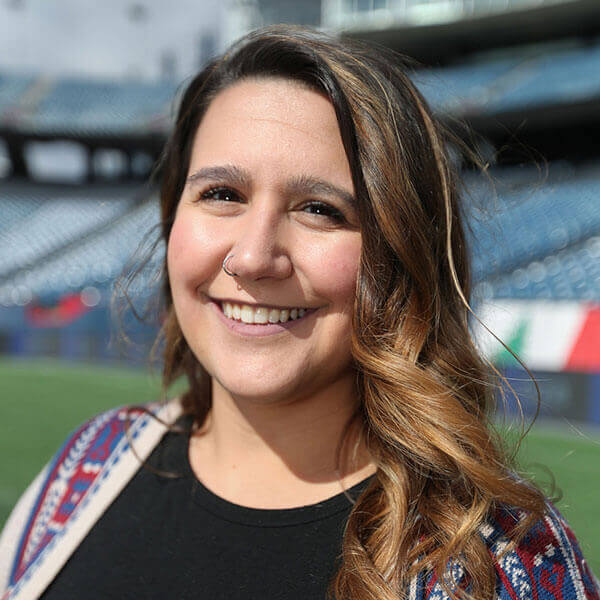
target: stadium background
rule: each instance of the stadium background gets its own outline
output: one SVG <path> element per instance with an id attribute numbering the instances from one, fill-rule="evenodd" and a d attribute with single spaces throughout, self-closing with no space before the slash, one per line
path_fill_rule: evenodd
<path id="1" fill-rule="evenodd" d="M 536 375 L 542 395 L 540 417 L 520 455 L 523 467 L 542 479 L 548 466 L 565 496 L 558 506 L 570 519 L 596 573 L 600 572 L 600 4 L 597 0 L 380 0 L 230 1 L 220 6 L 185 1 L 186 10 L 165 15 L 157 0 L 118 3 L 113 17 L 133 40 L 142 39 L 147 57 L 128 69 L 86 70 L 85 40 L 74 40 L 70 48 L 79 71 L 41 60 L 38 65 L 0 62 L 0 449 L 0 524 L 24 487 L 76 423 L 109 406 L 157 398 L 158 378 L 148 372 L 148 355 L 157 323 L 142 324 L 125 314 L 122 324 L 131 342 L 122 343 L 111 302 L 120 273 L 141 261 L 157 238 L 157 191 L 149 176 L 172 122 L 174 102 L 185 78 L 239 35 L 260 25 L 278 22 L 301 23 L 390 47 L 419 61 L 413 78 L 442 120 L 478 152 L 488 169 L 486 178 L 453 148 L 465 179 L 464 206 L 469 220 L 475 284 L 473 300 L 479 318 L 523 359 Z M 505 372 L 530 419 L 536 409 L 536 391 L 525 373 L 497 341 L 474 322 L 474 332 L 484 352 Z M 130 290 L 134 303 L 142 313 L 158 287 L 163 249 L 160 243 Z M 42 8 L 39 0 L 7 0 L 0 8 L 0 19 L 24 22 Z M 187 45 L 153 47 L 153 31 L 176 31 L 182 19 L 197 26 Z M 110 46 L 111 19 L 98 21 L 99 35 Z M 519 418 L 510 390 L 507 396 L 508 425 Z M 89 3 L 85 24 L 94 23 L 94 5 Z M 506 434 L 518 436 L 518 425 Z"/>

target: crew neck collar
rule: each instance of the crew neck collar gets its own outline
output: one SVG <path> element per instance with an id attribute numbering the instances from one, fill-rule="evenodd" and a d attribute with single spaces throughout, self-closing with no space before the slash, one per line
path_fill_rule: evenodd
<path id="1" fill-rule="evenodd" d="M 243 506 L 229 501 L 219 496 L 206 487 L 196 476 L 191 467 L 188 454 L 189 436 L 182 436 L 181 450 L 184 455 L 182 461 L 185 466 L 185 474 L 192 484 L 192 495 L 195 503 L 214 516 L 230 522 L 259 527 L 278 527 L 304 524 L 325 519 L 344 511 L 350 512 L 353 503 L 350 498 L 355 502 L 373 477 L 372 475 L 364 479 L 350 488 L 320 502 L 304 506 L 280 509 L 262 509 Z M 188 416 L 183 419 L 181 425 L 186 426 L 191 426 L 192 418 Z"/>

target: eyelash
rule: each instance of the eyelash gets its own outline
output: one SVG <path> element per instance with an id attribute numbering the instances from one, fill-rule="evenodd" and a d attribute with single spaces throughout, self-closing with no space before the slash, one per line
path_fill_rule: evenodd
<path id="1" fill-rule="evenodd" d="M 211 188 L 201 193 L 196 201 L 214 201 L 227 202 L 231 201 L 236 202 L 240 201 L 240 196 L 233 190 L 229 188 L 220 186 Z M 309 213 L 323 216 L 336 223 L 341 224 L 346 222 L 344 215 L 336 208 L 328 204 L 321 201 L 309 201 L 303 206 L 303 210 L 309 207 L 315 208 L 320 211 L 324 211 L 326 213 L 318 212 Z M 215 197 L 219 194 L 223 194 L 226 196 L 222 198 Z"/>
<path id="2" fill-rule="evenodd" d="M 209 200 L 226 201 L 230 201 L 226 198 L 217 198 L 214 196 L 218 193 L 226 193 L 226 195 L 232 197 L 239 198 L 239 195 L 231 189 L 224 187 L 215 187 L 207 190 L 201 193 L 198 200 Z"/>

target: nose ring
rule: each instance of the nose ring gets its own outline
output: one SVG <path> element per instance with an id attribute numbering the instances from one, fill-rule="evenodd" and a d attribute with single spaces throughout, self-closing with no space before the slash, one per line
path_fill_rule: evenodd
<path id="1" fill-rule="evenodd" d="M 236 277 L 239 275 L 238 274 L 228 270 L 227 266 L 227 262 L 235 255 L 231 254 L 230 253 L 224 260 L 222 264 L 222 268 L 224 272 L 228 275 L 232 277 Z"/>

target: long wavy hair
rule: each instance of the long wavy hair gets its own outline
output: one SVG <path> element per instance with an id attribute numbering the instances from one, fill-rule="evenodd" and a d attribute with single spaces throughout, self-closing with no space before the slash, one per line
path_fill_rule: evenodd
<path id="1" fill-rule="evenodd" d="M 332 597 L 355 600 L 404 598 L 409 580 L 418 572 L 434 572 L 450 594 L 458 597 L 493 598 L 496 573 L 479 529 L 494 509 L 503 504 L 521 509 L 525 516 L 513 532 L 516 540 L 544 511 L 544 497 L 535 487 L 515 476 L 488 419 L 494 393 L 490 371 L 473 344 L 469 328 L 469 262 L 458 196 L 458 181 L 447 155 L 447 135 L 408 76 L 407 62 L 391 51 L 333 37 L 304 28 L 279 25 L 252 32 L 204 68 L 189 84 L 182 96 L 176 122 L 161 161 L 162 182 L 161 193 L 162 236 L 167 243 L 188 169 L 194 135 L 211 101 L 221 90 L 245 78 L 276 77 L 301 82 L 329 98 L 336 114 L 358 201 L 362 246 L 353 316 L 352 351 L 360 400 L 359 421 L 377 471 L 367 489 L 358 497 L 345 527 L 341 566 L 329 589 Z M 166 315 L 162 330 L 164 346 L 164 386 L 185 374 L 190 385 L 182 398 L 185 411 L 194 415 L 196 424 L 202 423 L 211 406 L 210 378 L 187 345 L 176 319 L 167 276 L 163 289 Z M 469 583 L 466 587 L 451 579 L 449 565 L 460 565 Z"/>

